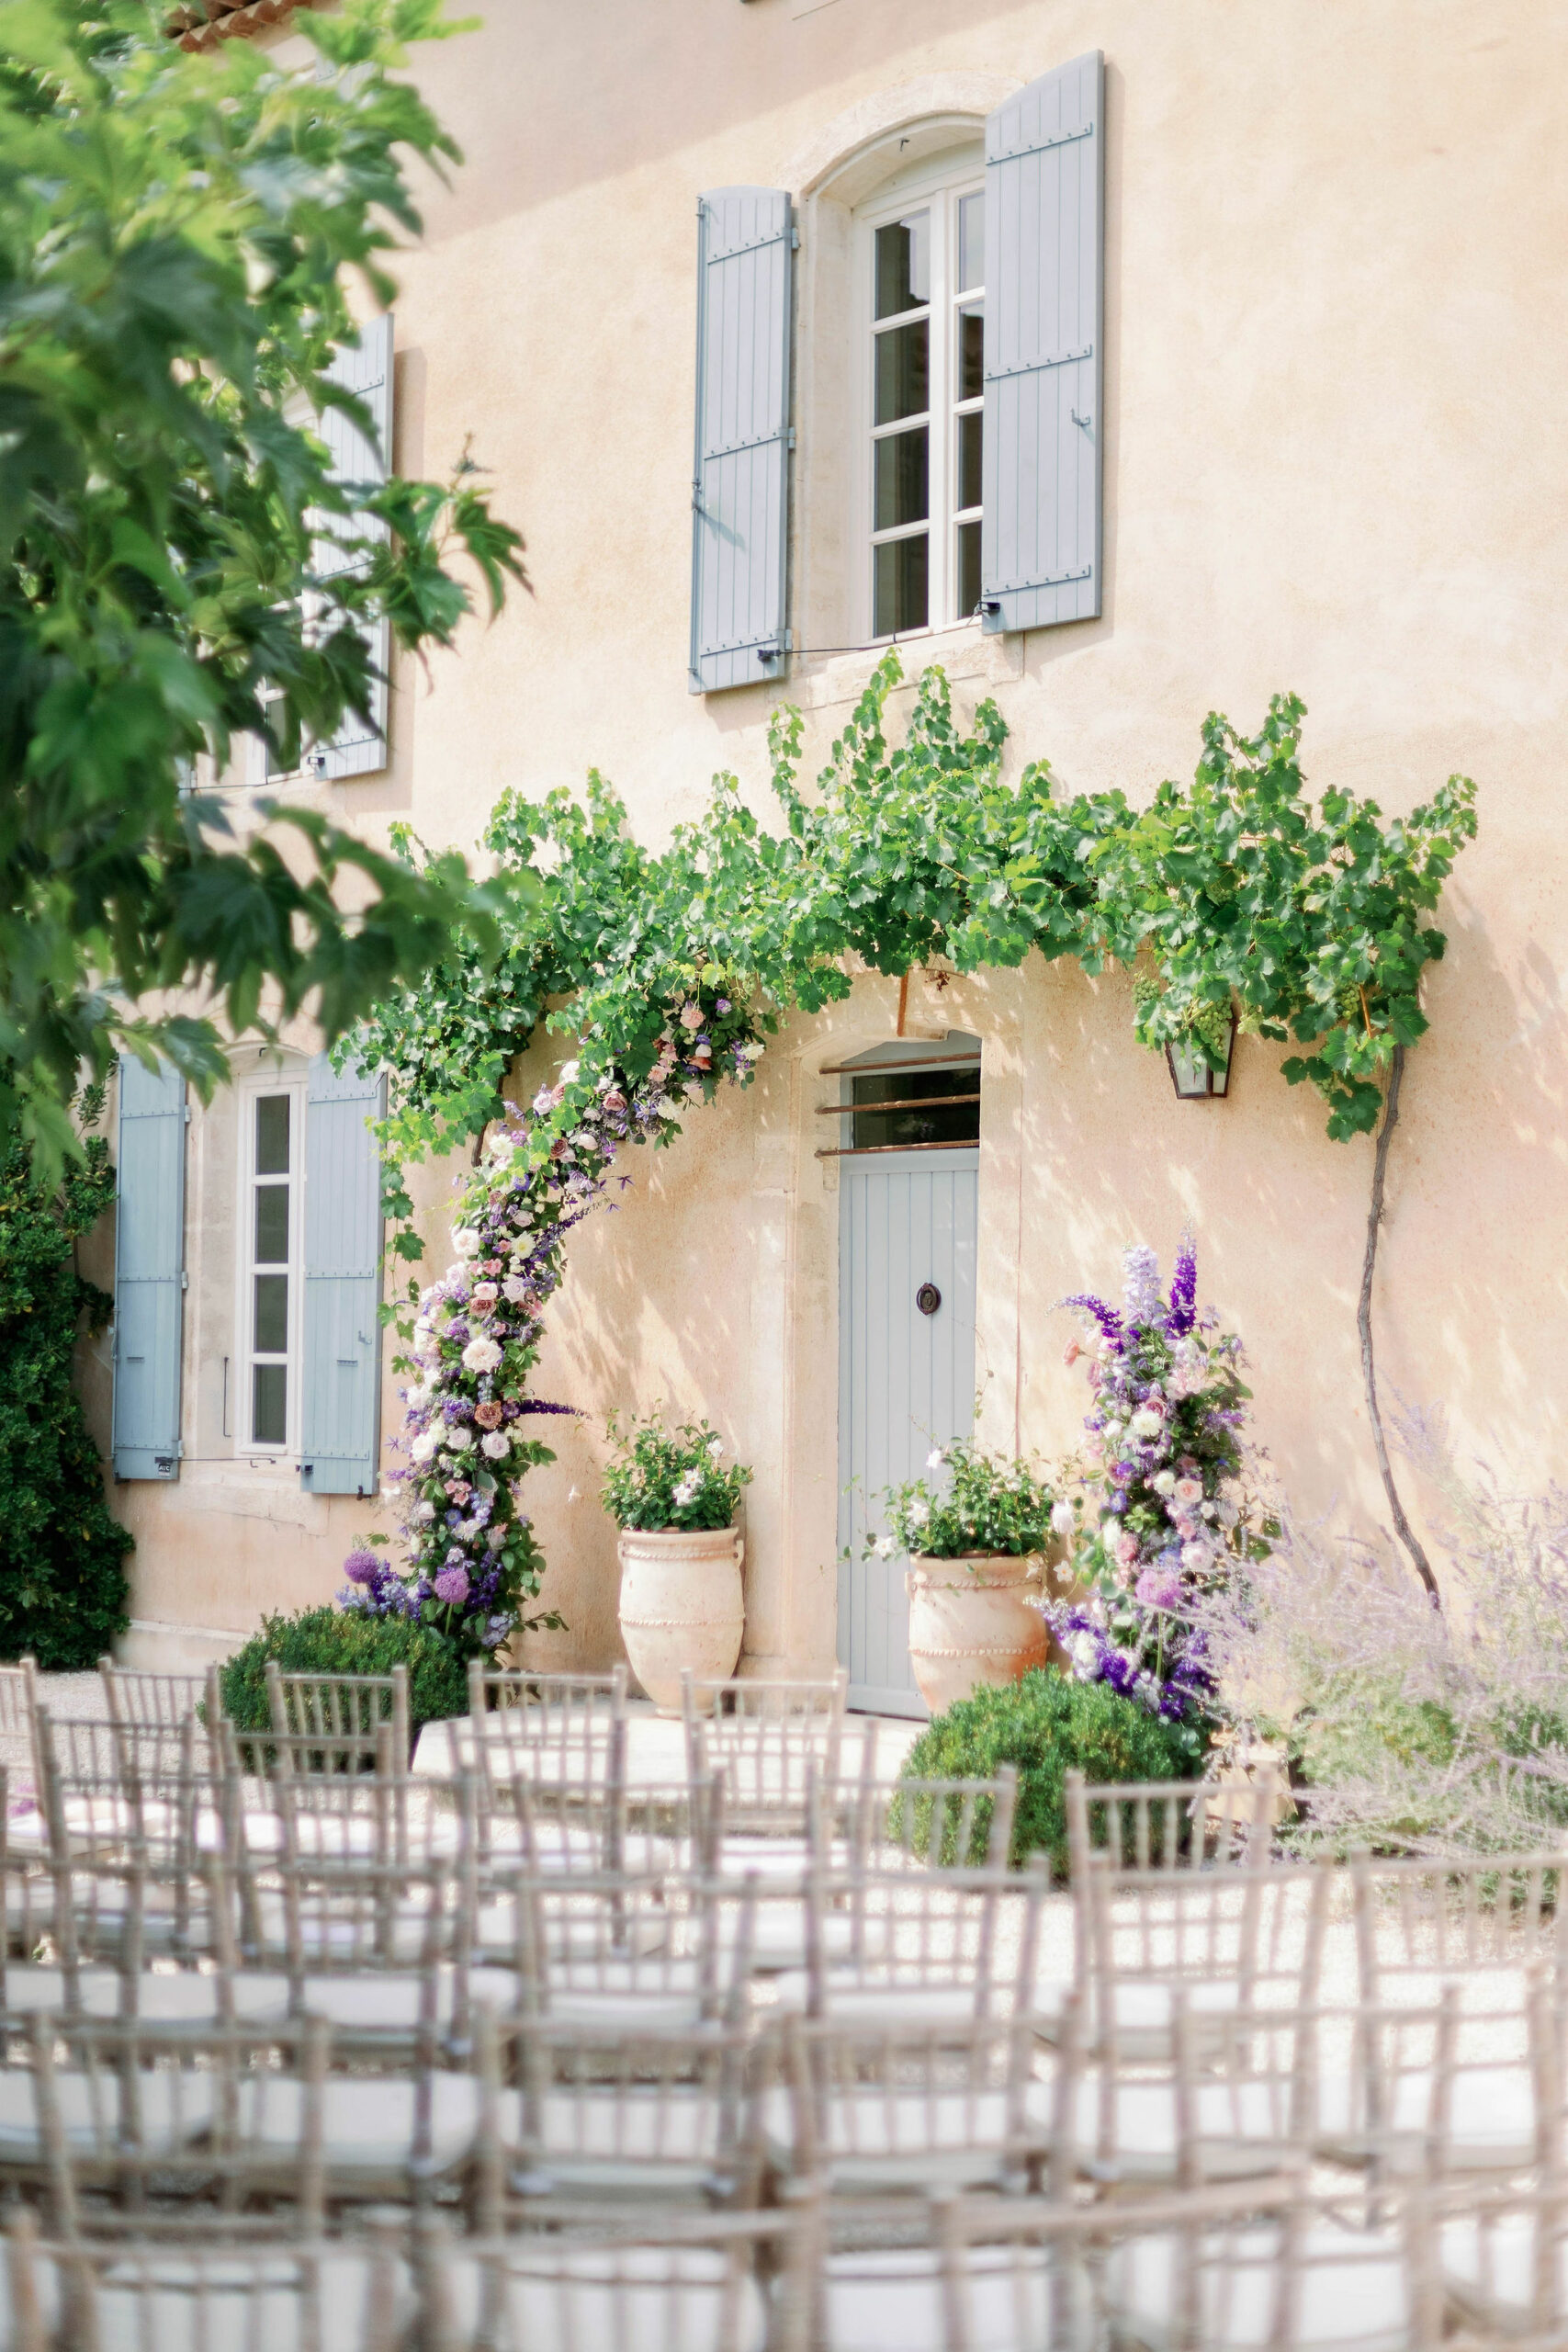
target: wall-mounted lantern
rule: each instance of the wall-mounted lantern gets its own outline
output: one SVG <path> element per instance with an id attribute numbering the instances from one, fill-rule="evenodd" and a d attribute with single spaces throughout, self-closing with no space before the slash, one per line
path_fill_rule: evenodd
<path id="1" fill-rule="evenodd" d="M 1197 1042 L 1168 1042 L 1166 1054 L 1177 1098 L 1183 1101 L 1219 1098 L 1226 1096 L 1236 1023 L 1235 1013 L 1233 1006 L 1221 1066 L 1217 1069 L 1212 1067 Z"/>

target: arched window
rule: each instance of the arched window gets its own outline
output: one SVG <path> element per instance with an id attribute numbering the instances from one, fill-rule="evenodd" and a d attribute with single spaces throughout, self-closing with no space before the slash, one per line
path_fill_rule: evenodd
<path id="1" fill-rule="evenodd" d="M 983 153 L 976 141 L 908 172 L 857 211 L 858 262 L 855 334 L 862 402 L 859 567 L 866 635 L 878 640 L 976 616 L 981 593 L 982 448 L 985 376 L 985 209 Z"/>

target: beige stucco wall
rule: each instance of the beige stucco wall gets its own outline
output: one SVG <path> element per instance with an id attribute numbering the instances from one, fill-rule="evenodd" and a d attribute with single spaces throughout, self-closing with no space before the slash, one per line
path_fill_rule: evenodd
<path id="1" fill-rule="evenodd" d="M 1559 478 L 1568 421 L 1561 324 L 1568 291 L 1567 19 L 1541 0 L 1483 15 L 1455 0 L 662 0 L 562 10 L 549 0 L 493 0 L 486 29 L 421 59 L 421 78 L 468 158 L 400 274 L 397 458 L 405 472 L 441 472 L 471 435 L 504 512 L 525 527 L 535 594 L 396 686 L 389 770 L 322 797 L 374 831 L 410 813 L 427 841 L 471 843 L 502 788 L 578 785 L 591 763 L 609 773 L 650 838 L 694 809 L 720 765 L 765 806 L 764 725 L 781 697 L 807 707 L 808 772 L 846 716 L 874 657 L 798 662 L 783 684 L 693 698 L 686 681 L 696 192 L 741 180 L 791 187 L 801 208 L 794 552 L 796 642 L 839 644 L 848 619 L 846 213 L 926 122 L 958 140 L 1007 89 L 1092 46 L 1107 52 L 1103 617 L 985 644 L 968 628 L 935 639 L 963 711 L 991 692 L 1013 730 L 1009 760 L 1048 755 L 1065 787 L 1128 789 L 1190 774 L 1209 708 L 1254 724 L 1277 687 L 1306 699 L 1308 772 L 1404 808 L 1455 768 L 1479 780 L 1481 829 L 1444 900 L 1450 951 L 1427 991 L 1434 1033 L 1413 1057 L 1393 1173 L 1377 1313 L 1389 1386 L 1447 1407 L 1462 1439 L 1530 1483 L 1568 1471 L 1558 1372 L 1564 1346 L 1564 847 L 1558 818 L 1567 552 Z M 1060 1364 L 1065 1291 L 1115 1285 L 1122 1243 L 1198 1233 L 1203 1288 L 1250 1346 L 1259 1431 L 1302 1509 L 1368 1516 L 1377 1503 L 1353 1329 L 1371 1147 L 1326 1143 L 1318 1101 L 1282 1085 L 1276 1049 L 1242 1040 L 1228 1102 L 1179 1106 L 1162 1066 L 1133 1044 L 1126 983 L 1040 964 L 954 985 L 939 1012 L 986 1039 L 980 1323 L 985 1426 L 999 1439 L 1054 1447 L 1071 1437 L 1083 1398 Z M 813 1072 L 892 1031 L 897 989 L 868 979 L 833 1016 L 791 1025 L 758 1080 L 637 1171 L 620 1215 L 581 1231 L 547 1346 L 541 1387 L 587 1412 L 532 1491 L 568 1634 L 540 1652 L 600 1660 L 615 1648 L 614 1543 L 592 1494 L 604 1410 L 660 1396 L 715 1419 L 758 1469 L 749 1505 L 749 1648 L 758 1659 L 832 1655 L 837 1179 L 813 1154 Z M 227 1627 L 331 1591 L 360 1505 L 322 1503 L 204 1457 L 172 1489 L 125 1488 L 140 1618 Z M 192 1314 L 186 1395 L 207 1417 L 227 1296 L 216 1273 Z"/>

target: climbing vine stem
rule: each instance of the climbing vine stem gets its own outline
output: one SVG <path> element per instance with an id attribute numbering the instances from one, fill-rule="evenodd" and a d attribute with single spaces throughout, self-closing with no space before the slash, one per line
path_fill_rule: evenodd
<path id="1" fill-rule="evenodd" d="M 1385 1180 L 1390 1144 L 1398 1115 L 1406 1049 L 1401 1045 L 1394 1047 L 1382 1120 L 1376 1143 L 1367 1237 L 1358 1314 L 1362 1368 L 1370 1420 L 1382 1483 L 1398 1538 L 1406 1550 L 1435 1608 L 1440 1606 L 1439 1590 L 1427 1554 L 1409 1524 L 1393 1476 L 1386 1443 L 1377 1391 L 1371 1317 L 1374 1276 L 1384 1204 Z"/>

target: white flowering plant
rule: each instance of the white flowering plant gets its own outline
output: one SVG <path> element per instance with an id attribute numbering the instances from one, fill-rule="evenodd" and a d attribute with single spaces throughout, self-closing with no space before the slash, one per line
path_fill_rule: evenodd
<path id="1" fill-rule="evenodd" d="M 1024 1459 L 983 1451 L 967 1440 L 932 1449 L 923 1476 L 885 1490 L 879 1500 L 888 1532 L 867 1535 L 864 1555 L 889 1558 L 898 1553 L 944 1559 L 983 1555 L 1021 1556 L 1044 1553 L 1052 1536 L 1054 1498 L 1051 1484 Z"/>
<path id="2" fill-rule="evenodd" d="M 620 1529 L 645 1532 L 717 1530 L 732 1525 L 743 1487 L 751 1481 L 751 1469 L 730 1458 L 724 1441 L 706 1420 L 668 1426 L 658 1409 L 642 1419 L 627 1420 L 612 1414 L 607 1428 L 613 1449 L 600 1488 L 604 1504 Z"/>
<path id="3" fill-rule="evenodd" d="M 718 966 L 682 972 L 637 1057 L 636 1073 L 610 1057 L 601 1038 L 588 1037 L 525 1107 L 513 1106 L 460 1188 L 452 1223 L 453 1265 L 422 1292 L 399 1369 L 412 1376 L 403 1395 L 407 1416 L 383 1502 L 400 1521 L 404 1561 L 394 1562 L 385 1535 L 373 1534 L 349 1554 L 342 1605 L 363 1615 L 403 1617 L 431 1626 L 463 1657 L 494 1657 L 516 1631 L 561 1626 L 558 1612 L 535 1611 L 546 1564 L 518 1488 L 527 1472 L 556 1458 L 534 1431 L 537 1418 L 573 1412 L 527 1393 L 538 1357 L 544 1311 L 564 1274 L 566 1236 L 593 1210 L 611 1207 L 612 1166 L 629 1143 L 669 1143 L 687 1105 L 728 1080 L 748 1084 L 763 1048 L 736 980 Z"/>

